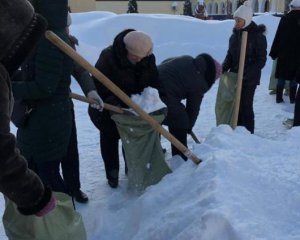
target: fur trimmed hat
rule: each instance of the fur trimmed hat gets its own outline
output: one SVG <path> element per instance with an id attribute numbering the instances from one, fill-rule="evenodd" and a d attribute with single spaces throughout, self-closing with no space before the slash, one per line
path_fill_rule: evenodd
<path id="1" fill-rule="evenodd" d="M 296 8 L 300 8 L 300 0 L 292 0 L 289 5 L 291 9 Z"/>
<path id="2" fill-rule="evenodd" d="M 250 1 L 245 1 L 234 13 L 233 18 L 237 17 L 241 18 L 245 20 L 245 26 L 243 28 L 247 27 L 251 23 L 253 15 L 253 10 Z"/>
<path id="3" fill-rule="evenodd" d="M 143 32 L 139 31 L 131 31 L 124 36 L 123 41 L 128 52 L 132 54 L 143 58 L 152 54 L 153 48 L 153 43 L 151 38 L 150 37 L 150 36 Z"/>
<path id="4" fill-rule="evenodd" d="M 26 0 L 1 0 L 0 3 L 0 61 L 5 67 L 11 76 L 15 70 L 16 70 L 29 54 L 35 44 L 40 38 L 43 35 L 47 25 L 46 21 L 40 16 L 34 13 L 34 10 L 31 4 Z"/>

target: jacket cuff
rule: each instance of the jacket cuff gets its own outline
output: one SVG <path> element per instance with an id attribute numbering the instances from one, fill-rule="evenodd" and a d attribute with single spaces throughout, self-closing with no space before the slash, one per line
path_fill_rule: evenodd
<path id="1" fill-rule="evenodd" d="M 50 201 L 52 192 L 50 188 L 49 187 L 45 187 L 45 190 L 43 196 L 37 204 L 29 208 L 21 208 L 19 207 L 17 208 L 21 214 L 26 215 L 32 215 L 37 213 L 45 207 L 49 201 Z"/>

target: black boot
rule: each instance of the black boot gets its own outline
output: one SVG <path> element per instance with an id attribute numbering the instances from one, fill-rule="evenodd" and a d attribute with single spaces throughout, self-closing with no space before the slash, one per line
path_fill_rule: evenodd
<path id="1" fill-rule="evenodd" d="M 112 172 L 111 170 L 107 176 L 108 183 L 111 188 L 117 188 L 118 186 L 118 170 L 112 170 Z"/>
<path id="2" fill-rule="evenodd" d="M 80 190 L 77 190 L 73 192 L 72 191 L 72 196 L 74 197 L 77 202 L 82 203 L 87 203 L 88 201 L 89 200 L 87 195 L 79 189 Z"/>
<path id="3" fill-rule="evenodd" d="M 290 103 L 293 103 L 291 104 L 295 103 L 296 94 L 297 90 L 297 86 L 292 86 L 294 87 L 290 87 L 289 92 Z"/>
<path id="4" fill-rule="evenodd" d="M 276 92 L 276 103 L 280 103 L 283 102 L 283 93 L 284 87 L 278 86 L 277 85 Z"/>

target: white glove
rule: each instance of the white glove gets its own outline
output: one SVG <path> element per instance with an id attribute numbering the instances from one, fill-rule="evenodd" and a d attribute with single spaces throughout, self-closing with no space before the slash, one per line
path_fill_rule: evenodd
<path id="1" fill-rule="evenodd" d="M 87 97 L 92 99 L 98 103 L 91 104 L 91 107 L 96 109 L 100 111 L 103 111 L 104 105 L 104 103 L 100 96 L 98 95 L 97 91 L 94 90 L 90 91 L 87 95 Z"/>

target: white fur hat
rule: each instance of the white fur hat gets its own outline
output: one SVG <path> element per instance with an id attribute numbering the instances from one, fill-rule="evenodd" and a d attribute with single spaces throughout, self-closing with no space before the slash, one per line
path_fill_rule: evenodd
<path id="1" fill-rule="evenodd" d="M 245 20 L 245 24 L 244 28 L 248 26 L 251 23 L 253 15 L 253 11 L 252 9 L 251 2 L 249 1 L 245 1 L 234 13 L 234 18 L 237 17 L 241 18 Z M 299 1 L 300 1 L 300 0 L 296 0 Z"/>
<path id="2" fill-rule="evenodd" d="M 300 8 L 300 0 L 292 0 L 290 4 L 290 8 Z"/>

